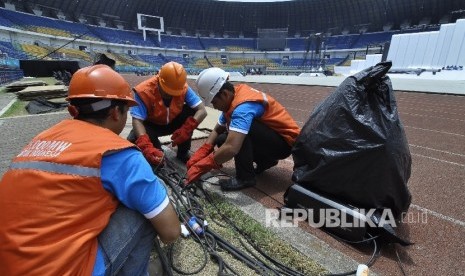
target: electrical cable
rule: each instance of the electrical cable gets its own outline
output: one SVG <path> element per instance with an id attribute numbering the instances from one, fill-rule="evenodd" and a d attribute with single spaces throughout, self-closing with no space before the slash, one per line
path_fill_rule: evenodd
<path id="1" fill-rule="evenodd" d="M 165 168 L 159 172 L 160 179 L 161 177 L 171 189 L 174 195 L 171 197 L 173 202 L 177 208 L 177 212 L 180 219 L 191 231 L 195 241 L 199 243 L 203 249 L 204 262 L 203 260 L 201 267 L 194 271 L 184 271 L 174 266 L 172 261 L 173 270 L 181 274 L 187 275 L 190 274 L 195 274 L 203 270 L 207 263 L 207 255 L 210 254 L 210 256 L 218 262 L 219 266 L 219 270 L 218 275 L 230 275 L 225 272 L 225 267 L 235 275 L 239 275 L 215 252 L 216 240 L 211 245 L 206 238 L 202 240 L 187 222 L 186 217 L 195 213 L 203 218 L 205 216 L 200 203 L 192 195 L 195 193 L 188 193 L 189 189 L 180 189 L 183 177 L 178 177 L 177 173 L 173 172 L 170 172 Z M 169 252 L 170 254 L 170 258 L 173 262 L 173 257 L 172 246 Z M 182 214 L 182 208 L 178 207 L 183 206 L 185 210 L 185 214 Z M 199 211 L 201 212 L 194 212 Z"/>
<path id="2" fill-rule="evenodd" d="M 381 247 L 378 247 L 376 240 L 377 239 L 368 239 L 373 242 L 374 245 L 374 249 L 371 257 L 367 263 L 365 264 L 369 267 L 371 267 L 379 256 L 381 249 Z M 328 276 L 343 276 L 356 274 L 357 270 L 355 270 L 353 271 L 341 273 L 331 274 L 325 275 Z M 370 238 L 374 237 L 369 234 Z"/>
<path id="3" fill-rule="evenodd" d="M 265 264 L 267 263 L 264 261 L 256 254 L 249 248 L 243 240 L 239 239 L 239 240 L 241 244 L 249 254 L 250 254 L 256 259 Z M 292 276 L 294 274 L 289 274 L 289 273 L 280 269 L 276 272 L 279 272 L 278 276 L 279 275 L 288 275 Z"/>
<path id="4" fill-rule="evenodd" d="M 232 255 L 237 259 L 241 261 L 258 273 L 261 273 L 267 270 L 265 266 L 263 264 L 253 260 L 235 247 L 210 229 L 207 229 L 207 232 L 211 234 L 216 240 L 218 245 L 224 248 L 225 249 Z"/>
<path id="5" fill-rule="evenodd" d="M 267 259 L 272 262 L 280 268 L 284 270 L 289 270 L 292 274 L 290 275 L 303 275 L 303 274 L 292 269 L 280 263 L 265 253 L 252 241 L 250 237 L 235 225 L 230 219 L 220 212 L 218 207 L 216 205 L 208 192 L 203 189 L 202 190 L 208 202 L 214 206 L 218 213 L 223 219 L 225 221 L 235 230 L 245 238 L 250 245 L 258 252 Z"/>
<path id="6" fill-rule="evenodd" d="M 165 253 L 164 255 L 157 237 L 154 242 L 155 243 L 155 247 L 157 251 L 162 264 L 164 275 L 166 272 L 166 276 L 173 276 L 171 266 L 168 259 L 167 260 Z"/>
<path id="7" fill-rule="evenodd" d="M 85 35 L 91 32 L 90 30 L 74 37 L 75 38 L 71 40 L 57 48 L 56 48 L 50 52 L 45 55 L 41 57 L 37 58 L 37 60 L 41 60 L 47 57 L 61 49 L 70 44 L 74 42 L 78 39 L 79 39 Z"/>
<path id="8" fill-rule="evenodd" d="M 224 272 L 225 268 L 237 275 L 224 261 L 217 253 L 217 246 L 224 249 L 235 258 L 239 260 L 257 272 L 262 274 L 267 272 L 276 275 L 283 275 L 302 276 L 303 274 L 290 268 L 274 259 L 261 250 L 251 239 L 248 234 L 239 229 L 232 221 L 221 212 L 209 193 L 200 185 L 199 186 L 193 185 L 185 186 L 181 183 L 186 175 L 181 176 L 172 165 L 167 162 L 168 165 L 160 169 L 159 175 L 171 189 L 172 193 L 172 200 L 178 210 L 178 215 L 185 225 L 189 227 L 193 235 L 194 240 L 200 244 L 203 250 L 204 256 L 204 260 L 201 266 L 193 272 L 182 271 L 174 266 L 172 251 L 172 246 L 170 249 L 170 258 L 174 271 L 184 275 L 194 274 L 199 272 L 205 267 L 208 260 L 207 255 L 209 255 L 214 261 L 218 263 L 219 269 L 218 275 L 229 275 Z M 187 222 L 186 217 L 194 215 L 199 217 L 202 222 L 206 217 L 201 204 L 197 199 L 197 188 L 204 194 L 206 200 L 212 205 L 223 220 L 237 232 L 260 254 L 273 264 L 277 268 L 273 268 L 254 253 L 245 245 L 243 240 L 239 239 L 241 244 L 252 258 L 219 236 L 210 229 L 206 229 L 202 240 Z M 374 251 L 370 259 L 367 263 L 367 266 L 371 266 L 379 255 L 380 250 L 376 242 L 377 236 L 372 236 L 368 234 L 371 237 L 360 241 L 351 241 L 340 239 L 345 242 L 357 244 L 372 241 L 374 245 Z M 338 274 L 329 274 L 335 276 L 350 275 L 356 273 L 357 270 Z M 212 176 L 200 181 L 209 183 L 208 179 L 214 176 Z M 231 176 L 223 172 L 222 176 Z M 170 172 L 167 167 L 172 167 Z M 256 189 L 264 193 L 266 192 Z M 274 200 L 281 204 L 281 202 Z"/>
<path id="9" fill-rule="evenodd" d="M 397 247 L 394 243 L 394 250 L 397 258 L 397 262 L 401 271 L 403 276 L 407 276 L 407 274 L 405 270 L 400 257 L 397 249 Z"/>
<path id="10" fill-rule="evenodd" d="M 375 249 L 374 250 L 373 254 L 370 259 L 366 265 L 369 267 L 372 265 L 378 256 L 379 251 L 378 248 L 376 241 L 377 236 L 374 237 L 369 234 L 367 235 L 370 235 L 370 238 L 359 241 L 352 242 L 352 241 L 345 240 L 341 238 L 338 239 L 351 243 L 365 243 L 369 241 L 373 241 Z M 355 271 L 345 272 L 347 273 L 335 274 L 329 274 L 336 276 L 351 275 L 356 273 L 356 269 Z M 255 248 L 255 247 L 253 243 L 249 242 L 254 248 L 256 250 L 259 252 L 262 250 Z M 222 215 L 223 219 L 224 220 L 228 222 L 228 219 L 223 216 Z M 206 194 L 206 198 L 208 198 L 207 194 L 205 190 L 202 191 Z M 243 235 L 247 240 L 247 237 L 242 232 L 241 235 Z M 257 190 L 258 190 L 266 194 L 265 192 L 257 188 Z M 296 271 L 292 271 L 292 272 L 300 274 L 300 273 Z M 281 204 L 283 204 L 276 200 L 274 200 Z M 265 253 L 264 257 L 268 257 Z M 238 229 L 234 225 L 233 229 L 234 228 Z M 226 174 L 225 172 L 222 173 Z M 211 201 L 208 202 L 212 203 Z"/>

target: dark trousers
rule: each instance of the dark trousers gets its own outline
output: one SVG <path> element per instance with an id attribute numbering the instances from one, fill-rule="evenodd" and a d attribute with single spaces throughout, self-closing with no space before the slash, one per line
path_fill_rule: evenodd
<path id="1" fill-rule="evenodd" d="M 164 125 L 159 125 L 146 121 L 143 122 L 147 133 L 151 141 L 156 148 L 161 149 L 161 145 L 159 137 L 163 136 L 170 135 L 182 126 L 188 117 L 195 115 L 195 110 L 188 106 L 189 105 L 184 104 L 182 111 L 170 124 Z M 191 138 L 183 143 L 178 145 L 178 154 L 185 154 L 190 150 L 191 146 Z M 136 137 L 132 129 L 127 138 L 130 141 L 134 143 L 136 139 Z"/>
<path id="2" fill-rule="evenodd" d="M 254 161 L 259 166 L 266 166 L 267 164 L 271 164 L 281 159 L 287 158 L 291 153 L 291 147 L 284 139 L 284 138 L 275 131 L 258 120 L 254 120 L 238 154 L 234 157 L 236 172 L 236 177 L 241 180 L 250 180 L 255 178 L 254 166 L 253 165 Z M 225 132 L 217 137 L 215 144 L 219 147 L 226 141 L 227 133 Z"/>

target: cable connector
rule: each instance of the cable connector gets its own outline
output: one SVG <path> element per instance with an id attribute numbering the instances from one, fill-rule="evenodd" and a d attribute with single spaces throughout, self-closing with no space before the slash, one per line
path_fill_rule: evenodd
<path id="1" fill-rule="evenodd" d="M 367 265 L 363 264 L 359 264 L 356 272 L 356 276 L 368 276 L 369 274 L 369 269 Z"/>
<path id="2" fill-rule="evenodd" d="M 203 228 L 200 226 L 198 222 L 196 217 L 194 216 L 193 216 L 189 219 L 188 223 L 189 227 L 199 236 L 204 234 Z"/>
<path id="3" fill-rule="evenodd" d="M 184 224 L 181 224 L 181 235 L 185 238 L 186 238 L 190 236 L 190 233 Z"/>

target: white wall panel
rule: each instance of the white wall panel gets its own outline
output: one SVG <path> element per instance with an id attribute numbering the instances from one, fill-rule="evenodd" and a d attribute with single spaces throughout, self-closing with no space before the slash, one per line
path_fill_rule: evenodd
<path id="1" fill-rule="evenodd" d="M 429 38 L 429 33 L 427 32 L 423 32 L 425 33 L 418 33 L 418 37 L 417 44 L 412 61 L 412 63 L 407 67 L 414 68 L 423 68 L 423 60 L 426 50 L 427 43 Z"/>
<path id="2" fill-rule="evenodd" d="M 435 68 L 441 68 L 445 65 L 442 62 L 440 65 L 440 59 L 441 53 L 443 49 L 444 44 L 448 45 L 448 43 L 445 43 L 445 40 L 448 30 L 455 27 L 455 23 L 452 23 L 448 24 L 442 24 L 440 28 L 436 46 L 434 53 L 434 55 L 432 61 L 432 67 Z"/>
<path id="3" fill-rule="evenodd" d="M 415 52 L 417 48 L 418 45 L 419 35 L 418 33 L 412 33 L 410 34 L 409 35 L 409 41 L 407 45 L 405 54 L 404 59 L 404 63 L 403 68 L 410 68 L 413 62 L 414 56 L 415 56 Z"/>
<path id="4" fill-rule="evenodd" d="M 455 26 L 450 42 L 450 46 L 445 63 L 446 67 L 448 65 L 456 66 L 459 59 L 459 55 L 463 44 L 463 42 L 465 35 L 465 19 L 459 19 L 458 21 L 457 19 Z"/>
<path id="5" fill-rule="evenodd" d="M 425 51 L 422 63 L 423 67 L 429 69 L 433 68 L 432 64 L 433 62 L 433 57 L 435 53 L 437 42 L 438 44 L 439 31 L 435 31 L 433 32 L 429 32 L 428 35 L 428 40 L 426 46 L 426 51 Z"/>
<path id="6" fill-rule="evenodd" d="M 403 34 L 400 38 L 399 46 L 398 49 L 396 57 L 396 63 L 398 68 L 405 68 L 406 66 L 405 61 L 406 53 L 410 38 L 410 35 L 408 34 Z"/>
<path id="7" fill-rule="evenodd" d="M 458 66 L 464 66 L 465 68 L 465 34 L 462 41 L 461 47 L 458 58 L 457 63 Z"/>
<path id="8" fill-rule="evenodd" d="M 400 40 L 400 35 L 393 35 L 391 39 L 391 40 L 387 57 L 386 61 L 392 61 L 392 68 L 396 68 L 397 67 L 396 58 L 397 53 Z"/>
<path id="9" fill-rule="evenodd" d="M 440 68 L 447 65 L 446 62 L 447 56 L 451 47 L 451 40 L 453 36 L 455 28 L 455 23 L 447 26 L 444 29 L 445 34 L 444 39 L 437 63 L 438 68 Z M 441 33 L 442 31 L 442 27 L 440 31 Z"/>

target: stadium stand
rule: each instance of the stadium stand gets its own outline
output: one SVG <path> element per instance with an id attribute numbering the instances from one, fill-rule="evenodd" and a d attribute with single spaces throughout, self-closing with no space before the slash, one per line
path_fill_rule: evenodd
<path id="1" fill-rule="evenodd" d="M 403 26 L 401 30 L 390 29 L 382 31 L 384 19 L 371 14 L 365 15 L 346 3 L 340 3 L 340 7 L 334 6 L 332 2 L 328 4 L 335 9 L 354 13 L 350 18 L 342 18 L 335 14 L 333 19 L 348 23 L 346 28 L 335 28 L 316 21 L 321 15 L 317 13 L 298 22 L 292 19 L 301 15 L 322 7 L 323 1 L 315 0 L 313 7 L 303 1 L 297 1 L 291 5 L 285 2 L 264 4 L 256 3 L 247 4 L 248 9 L 244 9 L 242 5 L 227 2 L 221 3 L 205 0 L 196 1 L 174 0 L 176 4 L 163 0 L 164 5 L 156 8 L 160 14 L 167 14 L 165 21 L 166 29 L 174 30 L 158 37 L 149 31 L 145 38 L 140 30 L 127 30 L 120 27 L 100 26 L 82 23 L 76 19 L 85 7 L 89 16 L 97 18 L 100 7 L 87 5 L 91 2 L 85 1 L 80 5 L 71 2 L 67 7 L 62 5 L 54 7 L 54 1 L 41 0 L 33 2 L 61 11 L 68 20 L 39 16 L 30 13 L 32 5 L 27 6 L 28 1 L 17 3 L 18 11 L 0 8 L 0 29 L 4 34 L 0 40 L 0 50 L 5 59 L 14 59 L 7 62 L 13 66 L 18 64 L 17 60 L 43 58 L 80 60 L 88 63 L 92 62 L 92 56 L 99 52 L 111 52 L 116 61 L 116 69 L 123 72 L 143 72 L 156 69 L 166 62 L 172 60 L 181 63 L 193 73 L 210 66 L 220 66 L 230 70 L 242 71 L 249 67 L 258 66 L 275 70 L 298 70 L 309 71 L 322 67 L 329 68 L 374 54 L 379 54 L 384 44 L 390 41 L 394 36 L 419 31 L 429 32 L 440 28 L 438 23 Z M 283 20 L 279 15 L 284 9 L 293 14 L 287 22 L 289 36 L 284 51 L 264 52 L 257 50 L 256 28 L 277 28 L 283 25 L 278 23 Z M 135 21 L 135 16 L 130 20 L 129 15 L 134 14 L 133 6 L 117 7 L 118 18 L 123 22 Z M 254 13 L 251 20 L 256 23 L 245 26 L 243 18 L 250 16 L 253 7 L 260 11 L 260 16 Z M 370 18 L 374 16 L 371 24 L 361 24 L 354 22 L 355 18 Z M 205 16 L 208 12 L 221 10 L 219 18 Z M 195 10 L 203 10 L 203 13 L 192 13 L 187 17 L 185 12 L 189 7 Z M 11 40 L 9 36 L 9 31 L 20 35 L 21 39 Z M 398 26 L 402 21 L 397 17 L 392 26 Z M 395 1 L 399 8 L 404 10 L 404 3 Z M 356 28 L 360 25 L 367 25 L 366 29 L 362 31 Z M 154 4 L 147 2 L 146 11 Z M 438 14 L 448 13 L 439 8 Z M 337 33 L 337 29 L 344 30 L 342 35 Z M 464 66 L 460 64 L 446 64 L 450 66 Z M 174 11 L 182 16 L 172 16 Z M 309 23 L 316 30 L 309 30 Z M 28 32 L 28 39 L 21 38 Z M 324 31 L 330 29 L 335 29 L 329 33 Z M 48 38 L 56 40 L 53 44 Z"/>

